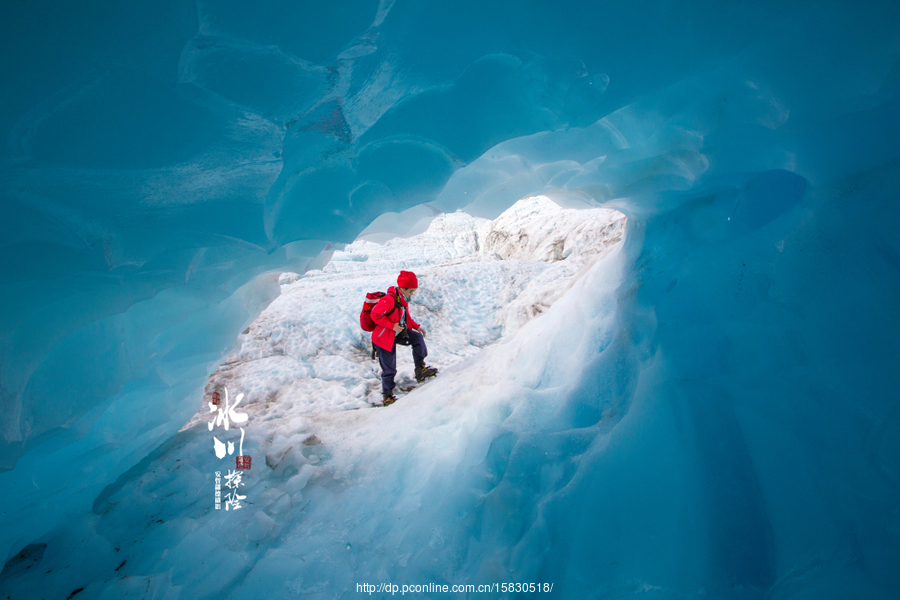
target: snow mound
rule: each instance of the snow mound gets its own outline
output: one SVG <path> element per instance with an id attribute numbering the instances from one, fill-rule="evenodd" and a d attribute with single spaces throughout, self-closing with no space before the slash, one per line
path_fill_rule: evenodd
<path id="1" fill-rule="evenodd" d="M 604 254 L 608 252 L 612 243 L 621 239 L 624 231 L 624 216 L 612 209 L 563 209 L 544 195 L 521 200 L 487 225 L 479 233 L 484 242 L 483 252 L 496 252 L 503 259 L 558 261 L 575 254 Z"/>

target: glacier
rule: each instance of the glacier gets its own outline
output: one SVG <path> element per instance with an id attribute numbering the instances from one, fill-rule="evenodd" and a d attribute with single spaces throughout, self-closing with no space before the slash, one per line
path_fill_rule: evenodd
<path id="1" fill-rule="evenodd" d="M 352 597 L 361 583 L 442 584 L 550 583 L 565 598 L 897 598 L 900 590 L 900 425 L 895 378 L 900 278 L 898 135 L 900 131 L 900 9 L 895 3 L 519 2 L 431 4 L 392 0 L 342 0 L 334 3 L 165 1 L 148 5 L 44 3 L 9 5 L 2 22 L 3 78 L 0 161 L 0 410 L 0 482 L 8 493 L 0 513 L 1 591 L 9 597 L 164 598 Z M 537 197 L 571 211 L 617 210 L 627 217 L 621 245 L 573 276 L 563 294 L 539 286 L 544 261 L 507 250 L 489 269 L 532 261 L 533 298 L 551 292 L 545 312 L 518 319 L 496 301 L 459 317 L 471 348 L 434 381 L 388 409 L 355 408 L 334 386 L 341 363 L 227 374 L 231 356 L 295 288 L 339 268 L 367 270 L 357 248 L 420 239 L 449 218 L 502 220 L 520 199 Z M 245 409 L 253 415 L 273 382 L 320 381 L 332 402 L 314 412 L 247 425 L 251 488 L 240 512 L 213 513 L 211 434 L 201 422 L 208 386 L 226 376 L 247 394 Z M 553 255 L 553 270 L 582 259 Z M 428 244 L 405 261 L 427 260 Z"/>

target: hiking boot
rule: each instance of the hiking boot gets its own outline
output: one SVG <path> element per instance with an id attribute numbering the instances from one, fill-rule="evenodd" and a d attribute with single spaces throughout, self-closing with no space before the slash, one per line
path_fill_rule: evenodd
<path id="1" fill-rule="evenodd" d="M 435 376 L 437 373 L 437 369 L 426 365 L 422 365 L 415 368 L 415 376 L 416 380 L 420 383 L 426 379 Z"/>
<path id="2" fill-rule="evenodd" d="M 383 393 L 383 406 L 387 406 L 397 401 L 399 399 L 391 393 Z"/>

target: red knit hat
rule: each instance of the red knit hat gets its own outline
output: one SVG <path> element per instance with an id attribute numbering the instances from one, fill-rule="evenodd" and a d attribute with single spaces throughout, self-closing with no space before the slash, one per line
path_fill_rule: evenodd
<path id="1" fill-rule="evenodd" d="M 401 271 L 398 277 L 397 281 L 398 287 L 415 289 L 418 287 L 418 283 L 416 275 L 412 272 L 408 271 Z"/>

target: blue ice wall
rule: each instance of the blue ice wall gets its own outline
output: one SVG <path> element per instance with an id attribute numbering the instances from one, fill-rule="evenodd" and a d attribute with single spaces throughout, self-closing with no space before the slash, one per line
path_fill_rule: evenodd
<path id="1" fill-rule="evenodd" d="M 529 569 L 562 582 L 571 597 L 602 596 L 635 579 L 669 582 L 672 589 L 819 597 L 897 597 L 900 426 L 896 382 L 900 249 L 897 236 L 900 20 L 894 3 L 704 2 L 383 2 L 28 2 L 3 8 L 0 223 L 0 483 L 8 495 L 0 519 L 0 555 L 10 556 L 64 518 L 86 513 L 105 486 L 167 440 L 196 409 L 206 376 L 250 320 L 277 294 L 276 270 L 301 270 L 328 258 L 328 242 L 348 242 L 378 215 L 427 202 L 491 217 L 523 195 L 542 192 L 570 201 L 606 203 L 628 213 L 631 270 L 618 299 L 624 316 L 621 360 L 587 369 L 567 426 L 585 429 L 610 397 L 631 412 L 609 453 L 592 455 L 567 492 L 546 502 L 548 554 Z M 702 567 L 676 552 L 681 545 L 704 549 Z M 596 562 L 612 548 L 627 548 L 631 559 Z M 559 461 L 581 456 L 573 444 Z"/>

